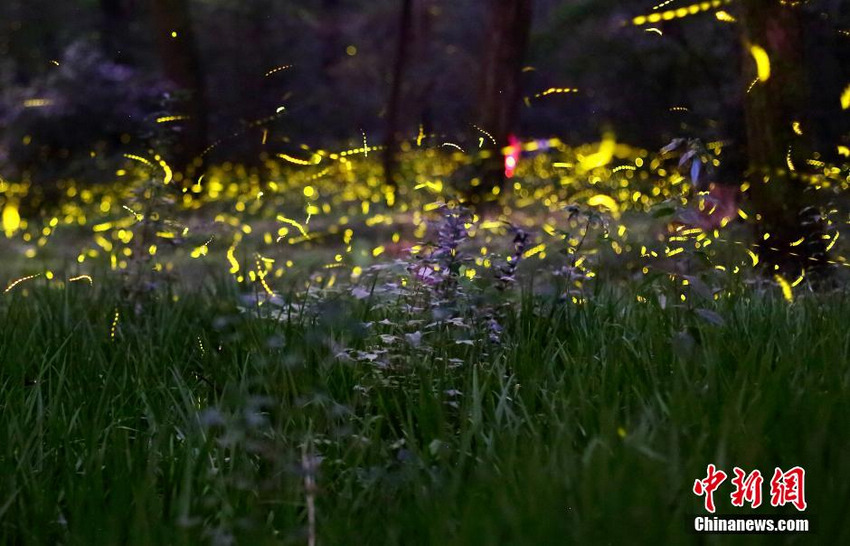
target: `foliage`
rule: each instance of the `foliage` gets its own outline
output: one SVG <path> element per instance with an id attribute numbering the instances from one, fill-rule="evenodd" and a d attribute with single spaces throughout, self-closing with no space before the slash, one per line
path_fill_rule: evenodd
<path id="1" fill-rule="evenodd" d="M 157 112 L 161 110 L 166 88 L 129 67 L 108 61 L 99 50 L 86 41 L 79 41 L 70 45 L 42 77 L 8 91 L 0 108 L 5 127 L 0 144 L 0 159 L 7 175 L 31 180 L 38 186 L 64 178 L 80 177 L 93 181 L 109 180 L 120 161 L 120 149 L 125 148 L 130 136 L 151 138 Z"/>
<path id="2" fill-rule="evenodd" d="M 850 412 L 842 326 L 850 306 L 846 293 L 802 298 L 789 309 L 780 297 L 758 294 L 710 306 L 723 322 L 705 321 L 678 308 L 636 301 L 634 289 L 600 292 L 577 305 L 525 293 L 518 305 L 505 308 L 497 341 L 476 308 L 466 308 L 436 326 L 428 310 L 408 305 L 406 297 L 359 297 L 332 289 L 320 296 L 295 290 L 278 304 L 244 301 L 227 285 L 181 293 L 164 291 L 138 315 L 110 284 L 71 283 L 60 289 L 35 282 L 7 294 L 0 308 L 0 421 L 0 541 L 12 543 L 303 543 L 309 533 L 306 504 L 314 496 L 319 543 L 350 542 L 353 522 L 362 543 L 442 544 L 599 542 L 694 543 L 685 518 L 701 503 L 689 490 L 709 460 L 724 466 L 803 465 L 807 471 L 807 496 L 820 540 L 843 542 L 849 537 L 839 503 L 850 480 L 845 416 Z"/>

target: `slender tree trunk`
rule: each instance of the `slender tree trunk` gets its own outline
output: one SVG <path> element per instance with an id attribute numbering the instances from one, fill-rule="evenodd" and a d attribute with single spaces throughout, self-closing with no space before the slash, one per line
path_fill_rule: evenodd
<path id="1" fill-rule="evenodd" d="M 186 94 L 184 114 L 188 116 L 175 151 L 173 160 L 177 169 L 184 170 L 203 152 L 207 142 L 207 103 L 202 65 L 192 26 L 188 0 L 151 0 L 151 4 L 162 65 L 165 76 Z"/>
<path id="2" fill-rule="evenodd" d="M 489 22 L 484 47 L 484 56 L 480 80 L 479 109 L 476 122 L 479 127 L 492 135 L 495 145 L 488 139 L 490 156 L 481 161 L 481 183 L 473 200 L 504 184 L 504 167 L 502 149 L 508 145 L 511 132 L 515 129 L 521 97 L 521 70 L 529 39 L 532 11 L 532 0 L 489 0 Z"/>
<path id="3" fill-rule="evenodd" d="M 405 74 L 409 60 L 409 54 L 411 34 L 413 23 L 413 0 L 402 0 L 398 29 L 395 58 L 393 67 L 391 91 L 387 107 L 385 138 L 385 148 L 383 156 L 383 166 L 386 183 L 394 187 L 397 187 L 396 172 L 396 167 L 398 148 L 398 137 L 403 97 Z"/>
<path id="4" fill-rule="evenodd" d="M 807 136 L 796 135 L 791 125 L 796 121 L 807 127 L 807 81 L 802 50 L 802 34 L 798 11 L 773 0 L 744 0 L 741 5 L 743 44 L 748 61 L 744 63 L 744 78 L 748 87 L 757 74 L 755 59 L 751 54 L 754 45 L 767 52 L 770 65 L 770 77 L 754 84 L 745 99 L 745 121 L 749 162 L 750 200 L 756 215 L 758 241 L 761 259 L 771 275 L 776 271 L 795 275 L 822 262 L 824 257 L 823 226 L 816 208 L 815 195 L 800 176 L 805 169 L 805 159 L 810 157 L 811 146 Z M 794 171 L 788 165 L 789 152 Z M 805 242 L 792 245 L 803 238 Z"/>
<path id="5" fill-rule="evenodd" d="M 850 38 L 837 30 L 835 21 L 840 20 L 839 2 L 835 2 L 832 8 L 832 16 L 824 19 L 819 9 L 817 14 L 804 11 L 804 35 L 806 59 L 810 61 L 808 73 L 811 92 L 812 117 L 811 121 L 812 125 L 807 131 L 812 133 L 814 145 L 822 160 L 835 165 L 843 160 L 838 153 L 838 145 L 847 145 L 850 141 L 850 133 L 846 132 L 850 124 L 850 111 L 842 110 L 838 98 L 850 80 Z M 850 6 L 846 8 L 850 14 Z"/>
<path id="6" fill-rule="evenodd" d="M 321 41 L 320 76 L 325 84 L 330 80 L 330 70 L 339 58 L 342 50 L 340 43 L 339 12 L 340 0 L 322 0 L 322 16 L 320 25 L 318 31 Z"/>
<path id="7" fill-rule="evenodd" d="M 100 0 L 101 22 L 101 42 L 103 50 L 106 56 L 117 63 L 126 64 L 133 64 L 134 59 L 127 46 L 127 40 L 130 30 L 130 14 L 132 2 L 127 0 Z"/>

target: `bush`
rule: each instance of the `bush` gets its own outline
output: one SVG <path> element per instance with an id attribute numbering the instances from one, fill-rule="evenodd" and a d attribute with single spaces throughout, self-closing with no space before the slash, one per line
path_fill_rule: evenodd
<path id="1" fill-rule="evenodd" d="M 166 90 L 162 84 L 140 74 L 136 69 L 109 61 L 89 42 L 76 42 L 67 48 L 55 67 L 26 86 L 10 86 L 0 105 L 0 120 L 6 129 L 0 139 L 0 162 L 8 175 L 26 180 L 50 193 L 49 188 L 58 177 L 85 177 L 87 182 L 96 182 L 114 173 L 114 165 L 109 162 L 117 156 L 116 148 L 135 139 L 148 139 L 153 135 L 154 119 Z"/>

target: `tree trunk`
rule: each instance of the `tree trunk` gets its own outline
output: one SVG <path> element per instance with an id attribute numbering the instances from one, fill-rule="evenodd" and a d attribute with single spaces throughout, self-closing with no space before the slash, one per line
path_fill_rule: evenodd
<path id="1" fill-rule="evenodd" d="M 321 42 L 320 65 L 320 77 L 325 85 L 330 81 L 330 72 L 334 65 L 338 60 L 343 49 L 340 44 L 341 35 L 339 10 L 340 6 L 340 0 L 322 0 L 321 7 L 322 12 L 321 23 L 317 32 Z"/>
<path id="2" fill-rule="evenodd" d="M 184 123 L 172 160 L 180 171 L 185 170 L 203 151 L 207 142 L 207 105 L 203 70 L 192 27 L 188 0 L 150 0 L 162 65 L 165 76 L 186 94 L 185 111 L 180 113 L 189 117 Z"/>
<path id="3" fill-rule="evenodd" d="M 133 64 L 132 52 L 128 50 L 127 41 L 130 31 L 130 22 L 131 2 L 124 0 L 100 0 L 101 22 L 101 42 L 104 53 L 110 59 L 117 63 L 124 64 Z"/>
<path id="4" fill-rule="evenodd" d="M 774 0 L 743 0 L 741 12 L 742 40 L 748 62 L 744 62 L 744 78 L 748 87 L 757 75 L 756 64 L 751 54 L 753 46 L 761 47 L 768 55 L 770 67 L 769 79 L 754 84 L 745 99 L 745 116 L 750 187 L 749 196 L 755 213 L 760 257 L 769 275 L 778 272 L 796 276 L 803 270 L 822 263 L 824 258 L 823 225 L 816 207 L 815 195 L 800 176 L 806 165 L 804 160 L 810 157 L 811 145 L 807 137 L 795 134 L 791 124 L 796 121 L 807 127 L 807 81 L 802 53 L 801 24 L 797 10 L 782 5 Z M 793 172 L 788 164 L 789 150 L 791 164 L 796 167 Z M 791 245 L 803 238 L 804 242 Z"/>
<path id="5" fill-rule="evenodd" d="M 396 172 L 396 165 L 398 149 L 398 134 L 401 114 L 404 80 L 409 58 L 409 49 L 411 30 L 413 23 L 413 11 L 412 6 L 413 0 L 402 0 L 398 30 L 395 59 L 393 69 L 391 91 L 387 107 L 385 149 L 383 155 L 383 166 L 386 183 L 393 187 L 397 187 Z"/>
<path id="6" fill-rule="evenodd" d="M 480 80 L 479 109 L 476 122 L 479 127 L 492 135 L 495 144 L 487 138 L 489 157 L 483 158 L 480 163 L 481 183 L 472 197 L 474 201 L 482 196 L 492 192 L 493 188 L 502 186 L 504 182 L 504 163 L 502 151 L 509 143 L 509 136 L 515 128 L 521 96 L 520 80 L 523 62 L 529 39 L 532 11 L 532 0 L 489 0 L 489 24 L 484 45 L 484 56 Z"/>

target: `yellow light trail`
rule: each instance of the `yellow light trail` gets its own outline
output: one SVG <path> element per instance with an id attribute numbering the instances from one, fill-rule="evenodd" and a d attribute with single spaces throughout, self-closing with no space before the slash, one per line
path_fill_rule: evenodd
<path id="1" fill-rule="evenodd" d="M 279 72 L 289 69 L 293 67 L 293 65 L 289 64 L 291 65 L 282 65 L 270 70 L 265 73 L 265 77 L 268 77 Z"/>
<path id="2" fill-rule="evenodd" d="M 169 116 L 163 116 L 156 119 L 156 123 L 160 124 L 173 122 L 178 121 L 190 120 L 190 117 L 185 115 L 171 115 Z"/>
<path id="3" fill-rule="evenodd" d="M 229 272 L 229 273 L 234 274 L 238 273 L 240 266 L 234 255 L 236 246 L 235 242 L 234 244 L 227 249 L 226 257 L 231 266 Z"/>
<path id="4" fill-rule="evenodd" d="M 84 275 L 79 275 L 74 277 L 68 278 L 69 282 L 75 282 L 84 281 L 82 280 L 88 281 L 92 286 L 93 284 L 93 280 L 91 276 L 86 274 L 82 274 Z"/>
<path id="5" fill-rule="evenodd" d="M 294 220 L 293 220 L 282 215 L 279 215 L 275 218 L 279 221 L 297 228 L 306 239 L 309 239 L 310 237 L 308 233 L 303 226 L 303 225 Z M 279 241 L 282 238 L 278 238 Z"/>
<path id="6" fill-rule="evenodd" d="M 620 208 L 614 199 L 607 195 L 602 194 L 598 194 L 591 197 L 587 200 L 587 205 L 594 207 L 598 207 L 600 206 L 610 211 L 615 218 L 619 216 Z"/>
<path id="7" fill-rule="evenodd" d="M 19 278 L 15 280 L 8 285 L 4 292 L 4 294 L 9 292 L 15 287 L 23 282 L 36 278 L 42 274 L 39 273 Z"/>
<path id="8" fill-rule="evenodd" d="M 124 158 L 130 159 L 142 163 L 151 168 L 155 168 L 154 167 L 153 163 L 144 157 L 132 154 L 124 154 Z"/>
<path id="9" fill-rule="evenodd" d="M 114 341 L 116 337 L 117 328 L 119 323 L 120 313 L 118 309 L 116 308 L 112 323 L 110 330 L 110 339 Z"/>
<path id="10" fill-rule="evenodd" d="M 53 101 L 51 99 L 39 98 L 34 99 L 28 99 L 23 102 L 24 108 L 38 108 L 52 105 Z"/>
<path id="11" fill-rule="evenodd" d="M 829 252 L 833 248 L 837 241 L 839 237 L 840 233 L 836 231 L 834 236 L 829 244 L 826 248 L 826 252 Z"/>
<path id="12" fill-rule="evenodd" d="M 497 143 L 494 137 L 487 131 L 478 126 L 473 124 L 473 127 L 482 133 L 487 136 L 492 143 L 494 145 L 498 144 Z"/>
<path id="13" fill-rule="evenodd" d="M 760 80 L 757 76 L 750 84 L 747 89 L 746 93 L 749 94 L 755 86 Z"/>
<path id="14" fill-rule="evenodd" d="M 737 22 L 736 18 L 727 12 L 722 10 L 720 10 L 714 13 L 717 20 L 724 22 L 733 23 Z"/>
<path id="15" fill-rule="evenodd" d="M 576 88 L 559 88 L 553 87 L 545 90 L 535 95 L 536 99 L 554 94 L 568 94 L 577 93 L 580 91 Z"/>
<path id="16" fill-rule="evenodd" d="M 769 80 L 771 73 L 771 66 L 769 57 L 765 49 L 758 45 L 750 45 L 750 52 L 753 57 L 756 64 L 758 80 L 763 83 Z"/>
<path id="17" fill-rule="evenodd" d="M 290 163 L 301 166 L 305 166 L 316 165 L 321 162 L 321 156 L 315 153 L 310 160 L 305 160 L 294 157 L 284 153 L 280 153 L 276 155 L 282 159 Z"/>
<path id="18" fill-rule="evenodd" d="M 780 275 L 775 275 L 774 278 L 781 288 L 783 296 L 788 302 L 793 302 L 793 293 L 791 285 L 785 278 Z"/>
<path id="19" fill-rule="evenodd" d="M 267 272 L 261 268 L 260 260 L 259 259 L 256 261 L 257 271 L 257 278 L 263 288 L 269 296 L 276 296 L 272 290 L 268 284 L 265 279 Z"/>
<path id="20" fill-rule="evenodd" d="M 616 146 L 616 141 L 613 134 L 608 133 L 603 136 L 603 140 L 601 141 L 597 152 L 586 156 L 578 155 L 579 164 L 582 170 L 589 171 L 606 165 L 612 161 Z"/>
<path id="21" fill-rule="evenodd" d="M 445 147 L 452 147 L 457 149 L 465 153 L 463 149 L 458 145 L 454 143 L 449 142 L 445 142 L 440 146 Z"/>
<path id="22" fill-rule="evenodd" d="M 688 6 L 650 14 L 637 16 L 631 20 L 631 24 L 635 26 L 640 26 L 678 19 L 708 11 L 730 4 L 732 0 L 711 0 Z M 667 4 L 663 3 L 658 5 L 655 9 Z"/>

